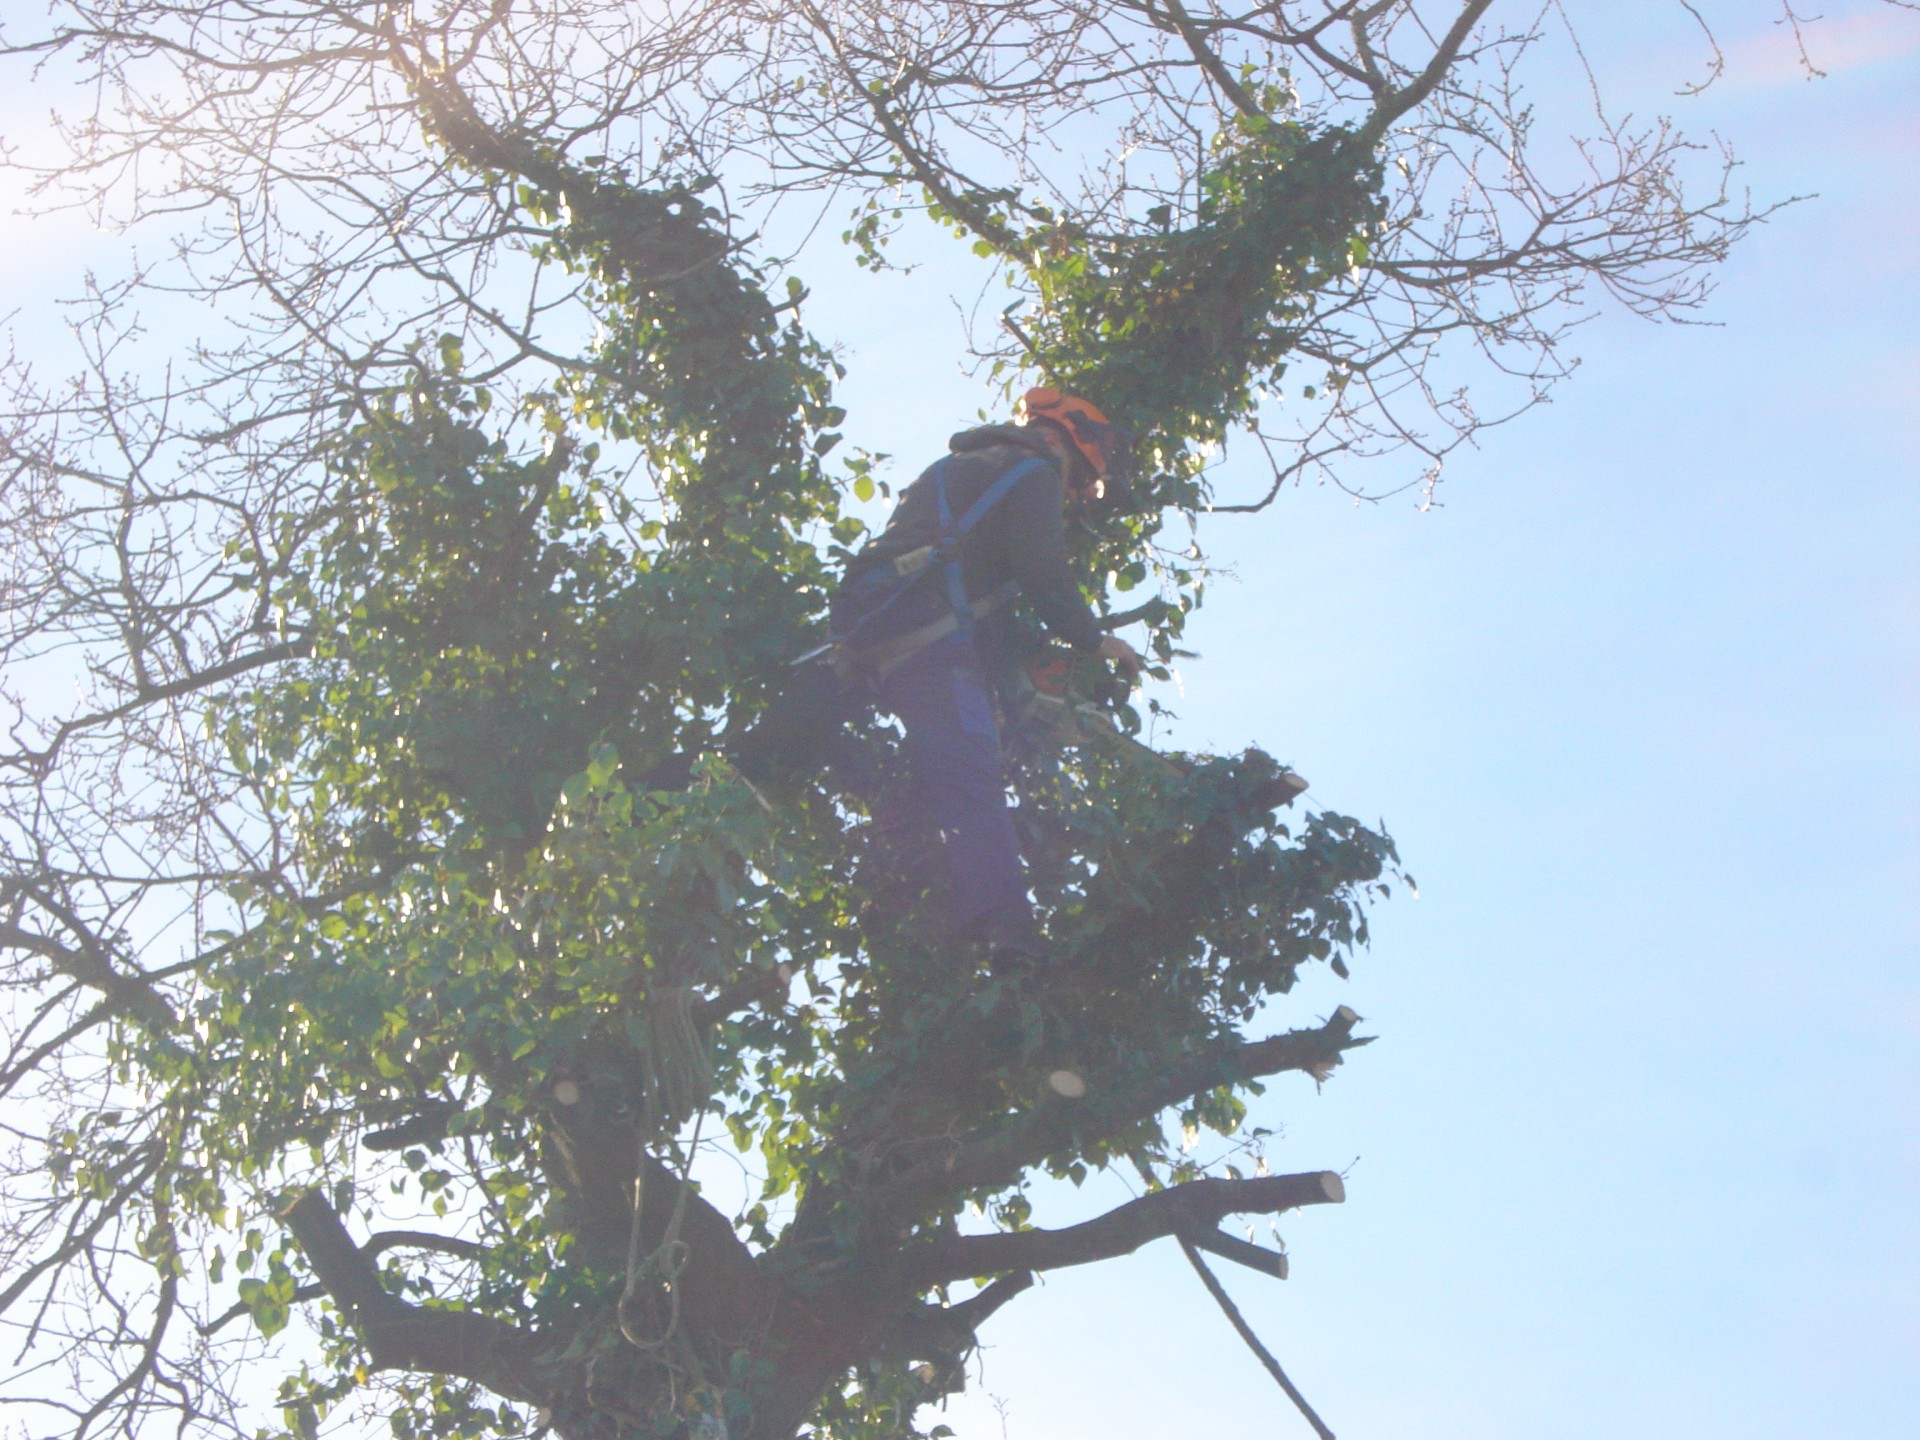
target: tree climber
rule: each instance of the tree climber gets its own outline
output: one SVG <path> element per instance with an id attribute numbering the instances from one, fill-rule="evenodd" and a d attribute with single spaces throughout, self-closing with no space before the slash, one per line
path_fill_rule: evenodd
<path id="1" fill-rule="evenodd" d="M 831 610 L 833 639 L 796 668 L 792 684 L 734 748 L 733 759 L 751 780 L 826 763 L 849 790 L 868 794 L 872 786 L 863 748 L 844 727 L 876 709 L 896 714 L 905 726 L 907 753 L 949 859 L 954 931 L 999 953 L 1040 954 L 1018 843 L 1006 802 L 1004 762 L 987 680 L 1013 644 L 1012 599 L 1022 595 L 1051 633 L 1077 650 L 1117 663 L 1130 682 L 1139 675 L 1142 659 L 1128 642 L 1102 631 L 1068 566 L 1065 523 L 1069 506 L 1125 503 L 1124 436 L 1095 405 L 1047 386 L 1025 394 L 1017 423 L 981 426 L 953 436 L 949 453 L 905 489 L 884 531 L 851 560 Z"/>

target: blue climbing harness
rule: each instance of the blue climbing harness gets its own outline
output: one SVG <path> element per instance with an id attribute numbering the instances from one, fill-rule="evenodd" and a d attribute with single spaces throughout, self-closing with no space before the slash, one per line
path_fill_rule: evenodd
<path id="1" fill-rule="evenodd" d="M 936 507 L 936 536 L 933 542 L 876 566 L 843 588 L 834 605 L 835 634 L 830 642 L 795 663 L 831 654 L 835 662 L 884 673 L 949 634 L 970 642 L 976 620 L 1010 602 L 1014 588 L 1011 582 L 979 601 L 969 600 L 960 550 L 963 543 L 981 521 L 1022 479 L 1047 467 L 1050 461 L 1036 456 L 1016 463 L 1000 474 L 955 521 L 947 489 L 949 456 L 933 467 Z M 908 597 L 925 594 L 924 583 L 937 569 L 943 580 L 948 612 L 915 627 Z"/>

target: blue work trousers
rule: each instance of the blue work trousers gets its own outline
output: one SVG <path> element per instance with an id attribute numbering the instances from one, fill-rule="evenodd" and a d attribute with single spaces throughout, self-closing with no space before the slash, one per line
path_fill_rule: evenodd
<path id="1" fill-rule="evenodd" d="M 739 745 L 735 757 L 750 778 L 765 779 L 774 771 L 828 765 L 842 784 L 858 792 L 870 788 L 871 778 L 862 749 L 843 727 L 878 708 L 897 715 L 904 725 L 908 757 L 942 840 L 950 872 L 953 924 L 957 934 L 993 938 L 1029 934 L 1032 921 L 1023 866 L 1007 802 L 1003 757 L 983 668 L 974 645 L 956 636 L 937 642 L 894 669 L 876 688 L 839 678 L 825 663 L 801 667 L 790 687 Z"/>
<path id="2" fill-rule="evenodd" d="M 891 672 L 878 688 L 879 705 L 897 715 L 904 725 L 909 758 L 940 833 L 948 863 L 956 934 L 975 934 L 989 918 L 1003 922 L 1029 915 L 1026 880 L 1007 800 L 1004 761 L 986 680 L 974 646 L 956 639 L 937 643 Z"/>

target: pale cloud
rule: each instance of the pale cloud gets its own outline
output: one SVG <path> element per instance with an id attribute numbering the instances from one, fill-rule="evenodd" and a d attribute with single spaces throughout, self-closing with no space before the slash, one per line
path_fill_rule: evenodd
<path id="1" fill-rule="evenodd" d="M 1724 45 L 1726 67 L 1724 83 L 1735 89 L 1775 88 L 1808 80 L 1807 60 L 1830 77 L 1920 52 L 1920 14 L 1883 4 L 1848 15 L 1804 21 L 1800 28 L 1805 45 L 1805 57 L 1791 27 L 1780 19 Z"/>

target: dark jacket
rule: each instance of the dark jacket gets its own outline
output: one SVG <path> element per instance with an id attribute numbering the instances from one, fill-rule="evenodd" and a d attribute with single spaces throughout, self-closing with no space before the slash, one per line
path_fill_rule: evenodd
<path id="1" fill-rule="evenodd" d="M 1065 482 L 1058 461 L 1040 434 L 1016 425 L 993 425 L 964 431 L 951 438 L 946 477 L 949 504 L 956 521 L 993 481 L 1013 465 L 1037 456 L 1050 463 L 1014 484 L 962 543 L 961 554 L 969 595 L 978 600 L 1011 579 L 1050 631 L 1077 648 L 1094 649 L 1104 637 L 1069 568 L 1065 530 Z M 885 530 L 848 564 L 849 580 L 937 539 L 937 505 L 932 466 L 903 492 Z"/>

